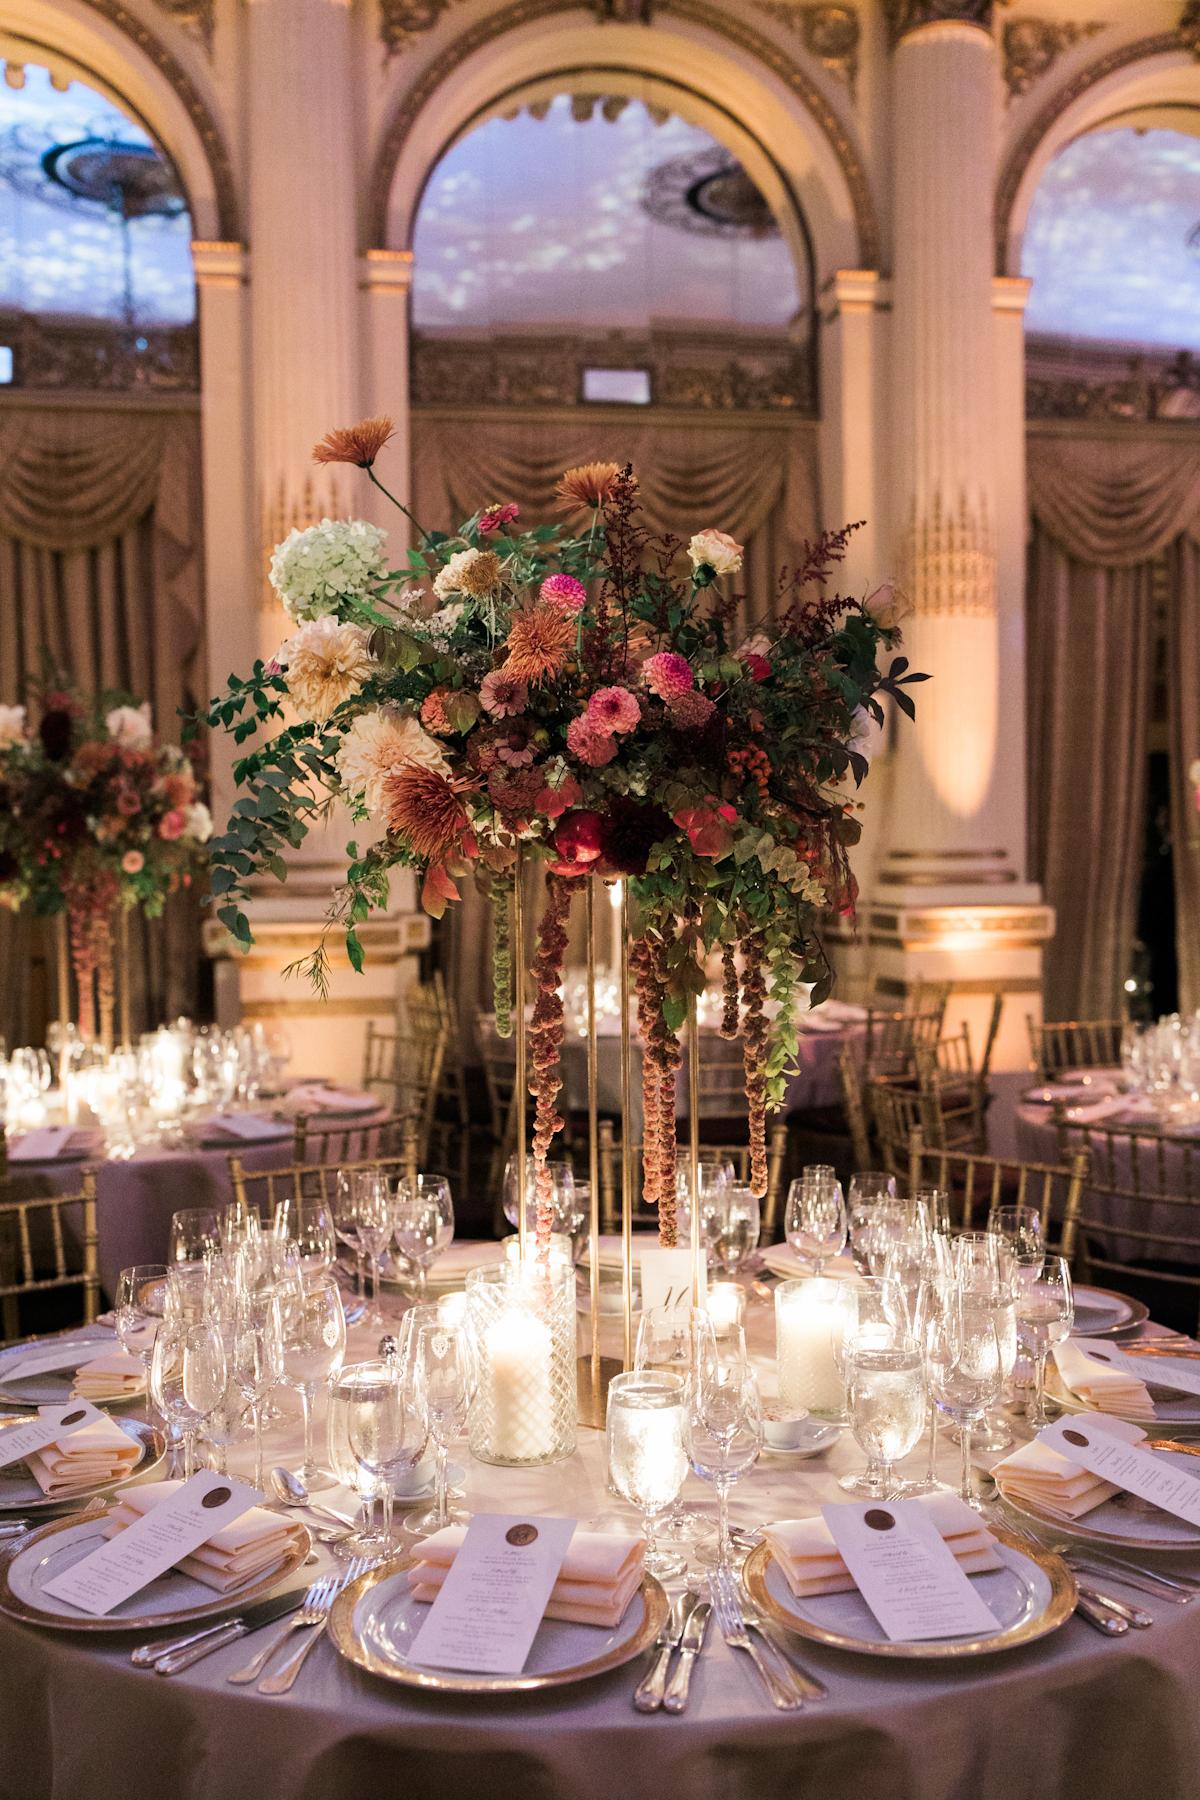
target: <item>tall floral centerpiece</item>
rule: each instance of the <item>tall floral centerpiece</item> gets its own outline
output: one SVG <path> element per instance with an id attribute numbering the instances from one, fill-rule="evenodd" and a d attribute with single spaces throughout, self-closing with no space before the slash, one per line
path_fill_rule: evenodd
<path id="1" fill-rule="evenodd" d="M 40 915 L 66 914 L 79 998 L 79 1026 L 84 1039 L 99 1037 L 112 1048 L 114 1001 L 114 945 L 117 923 L 138 905 L 149 916 L 160 915 L 167 893 L 191 882 L 212 829 L 211 817 L 200 797 L 192 760 L 180 747 L 160 744 L 153 733 L 150 707 L 115 693 L 89 699 L 53 688 L 42 695 L 38 728 L 30 730 L 24 706 L 0 706 L 0 902 L 17 910 L 28 901 Z"/>
<path id="2" fill-rule="evenodd" d="M 521 530 L 516 503 L 487 503 L 451 535 L 422 530 L 400 569 L 388 567 L 383 530 L 362 521 L 328 521 L 291 533 L 275 552 L 270 578 L 297 630 L 272 660 L 213 702 L 207 721 L 232 729 L 240 742 L 279 726 L 235 766 L 244 797 L 211 849 L 219 917 L 242 945 L 253 940 L 239 901 L 253 872 L 275 867 L 336 797 L 375 835 L 367 849 L 350 844 L 347 880 L 333 897 L 329 922 L 344 928 L 351 964 L 362 966 L 356 926 L 387 901 L 388 872 L 399 865 L 419 871 L 425 910 L 439 917 L 469 875 L 495 906 L 498 1030 L 510 1028 L 509 911 L 519 850 L 546 865 L 546 903 L 538 934 L 530 1047 L 539 1250 L 547 1256 L 552 1216 L 547 1156 L 559 1117 L 563 961 L 571 899 L 593 875 L 627 880 L 645 1075 L 644 1197 L 658 1207 L 662 1243 L 675 1244 L 675 1087 L 680 1033 L 691 999 L 704 990 L 706 958 L 719 950 L 725 977 L 724 1035 L 743 1038 L 754 1190 L 766 1190 L 765 1112 L 780 1102 L 796 1042 L 797 986 L 810 982 L 819 1001 L 831 983 L 815 929 L 821 911 L 848 912 L 856 896 L 845 853 L 859 836 L 854 789 L 866 773 L 868 731 L 886 693 L 911 717 L 907 660 L 877 666 L 877 653 L 897 648 L 901 599 L 890 585 L 861 601 L 829 591 L 851 528 L 821 536 L 798 569 L 783 571 L 773 617 L 744 638 L 731 630 L 739 599 L 717 584 L 741 571 L 742 548 L 716 529 L 684 539 L 646 528 L 633 469 L 605 462 L 567 471 L 556 489 L 564 524 Z M 373 469 L 392 427 L 384 418 L 330 434 L 314 457 Z M 318 988 L 326 980 L 325 940 L 306 966 Z"/>

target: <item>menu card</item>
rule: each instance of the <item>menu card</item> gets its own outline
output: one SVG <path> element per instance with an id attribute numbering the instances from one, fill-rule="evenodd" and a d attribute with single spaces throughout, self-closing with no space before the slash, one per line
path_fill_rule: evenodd
<path id="1" fill-rule="evenodd" d="M 0 1368 L 0 1379 L 6 1384 L 31 1378 L 40 1374 L 68 1370 L 74 1371 L 95 1354 L 113 1347 L 117 1340 L 110 1335 L 103 1338 L 75 1339 L 59 1344 L 52 1349 L 33 1352 L 17 1360 L 5 1361 Z"/>
<path id="2" fill-rule="evenodd" d="M 414 1643 L 411 1659 L 424 1665 L 490 1673 L 519 1673 L 523 1668 L 577 1525 L 576 1519 L 525 1518 L 520 1515 L 476 1514 Z"/>
<path id="3" fill-rule="evenodd" d="M 1120 1370 L 1145 1383 L 1176 1389 L 1182 1392 L 1200 1395 L 1200 1365 L 1193 1361 L 1177 1360 L 1161 1356 L 1132 1358 L 1114 1346 L 1081 1346 L 1087 1359 L 1103 1366 Z"/>
<path id="4" fill-rule="evenodd" d="M 1077 1416 L 1060 1420 L 1038 1433 L 1038 1440 L 1088 1471 L 1194 1525 L 1200 1526 L 1200 1480 L 1135 1444 L 1127 1443 Z"/>
<path id="5" fill-rule="evenodd" d="M 39 1420 L 0 1433 L 0 1467 L 21 1460 L 50 1444 L 106 1417 L 88 1402 L 80 1400 L 70 1404 L 39 1407 Z"/>
<path id="6" fill-rule="evenodd" d="M 11 1146 L 8 1151 L 8 1161 L 48 1161 L 56 1158 L 66 1146 L 73 1134 L 73 1127 L 41 1127 L 26 1132 L 23 1138 Z"/>
<path id="7" fill-rule="evenodd" d="M 259 1502 L 264 1496 L 250 1486 L 203 1470 L 184 1483 L 173 1495 L 61 1575 L 45 1583 L 43 1592 L 93 1615 L 102 1616 L 132 1596 Z"/>
<path id="8" fill-rule="evenodd" d="M 822 1515 L 838 1549 L 869 1608 L 890 1640 L 901 1642 L 999 1632 L 1000 1624 L 963 1572 L 927 1510 L 912 1498 L 881 1504 L 877 1502 L 823 1505 Z"/>

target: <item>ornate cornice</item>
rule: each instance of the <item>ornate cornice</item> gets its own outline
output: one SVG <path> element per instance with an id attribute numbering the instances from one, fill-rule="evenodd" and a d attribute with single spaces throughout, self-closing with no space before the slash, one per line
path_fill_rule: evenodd
<path id="1" fill-rule="evenodd" d="M 1101 21 L 1080 24 L 1027 17 L 1020 17 L 1006 21 L 1002 35 L 1003 72 L 1010 98 L 1017 98 L 1027 93 L 1051 68 L 1060 55 L 1079 41 L 1107 28 Z"/>
<path id="2" fill-rule="evenodd" d="M 190 118 L 201 141 L 212 175 L 218 217 L 217 222 L 222 239 L 239 242 L 242 236 L 237 195 L 232 166 L 222 135 L 211 112 L 184 67 L 139 18 L 118 0 L 84 0 L 88 5 L 131 40 L 168 82 Z"/>
<path id="3" fill-rule="evenodd" d="M 902 38 L 912 32 L 930 24 L 952 22 L 974 25 L 991 33 L 993 0 L 882 0 L 888 27 L 890 48 L 894 49 Z"/>
<path id="4" fill-rule="evenodd" d="M 800 0 L 753 0 L 759 10 L 799 35 L 806 51 L 847 86 L 853 98 L 855 90 L 861 32 L 859 19 L 855 6 L 844 4 L 805 4 Z"/>
<path id="5" fill-rule="evenodd" d="M 849 188 L 858 239 L 858 260 L 864 268 L 876 265 L 880 252 L 879 228 L 869 181 L 852 138 L 837 113 L 816 85 L 775 42 L 704 0 L 657 0 L 656 10 L 695 23 L 733 43 L 758 60 L 790 90 L 815 120 L 831 146 Z M 480 20 L 457 37 L 423 71 L 401 101 L 382 140 L 373 167 L 367 207 L 367 244 L 384 248 L 387 239 L 388 201 L 396 166 L 415 123 L 440 86 L 475 53 L 517 28 L 565 12 L 579 10 L 580 0 L 517 0 L 512 4 Z"/>
<path id="6" fill-rule="evenodd" d="M 1188 5 L 1177 29 L 1119 45 L 1082 68 L 1050 98 L 1016 143 L 1003 168 L 997 184 L 994 213 L 996 273 L 1006 275 L 1010 219 L 1022 181 L 1042 141 L 1062 115 L 1091 88 L 1126 66 L 1153 57 L 1181 50 L 1198 55 L 1196 34 L 1188 26 L 1193 7 Z"/>

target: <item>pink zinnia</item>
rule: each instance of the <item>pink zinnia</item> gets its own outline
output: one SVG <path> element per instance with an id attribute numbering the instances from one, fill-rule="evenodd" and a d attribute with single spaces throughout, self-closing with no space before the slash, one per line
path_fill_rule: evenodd
<path id="1" fill-rule="evenodd" d="M 167 841 L 177 840 L 184 832 L 186 821 L 184 813 L 179 810 L 173 810 L 166 813 L 159 825 L 159 833 L 161 838 Z"/>
<path id="2" fill-rule="evenodd" d="M 586 717 L 593 730 L 605 734 L 624 734 L 633 730 L 640 723 L 641 713 L 637 700 L 627 689 L 611 685 L 594 693 L 589 700 Z"/>
<path id="3" fill-rule="evenodd" d="M 661 652 L 647 659 L 642 668 L 643 679 L 652 692 L 668 703 L 691 690 L 693 686 L 692 671 L 686 659 L 677 653 Z"/>
<path id="4" fill-rule="evenodd" d="M 129 875 L 136 875 L 144 868 L 144 855 L 138 850 L 129 850 L 122 858 L 122 870 Z"/>
<path id="5" fill-rule="evenodd" d="M 480 533 L 487 534 L 497 531 L 500 527 L 517 519 L 519 515 L 519 505 L 513 501 L 492 506 L 482 513 L 479 520 Z"/>
<path id="6" fill-rule="evenodd" d="M 117 811 L 124 817 L 133 817 L 141 810 L 141 803 L 137 795 L 127 790 L 123 790 L 118 793 L 116 800 Z"/>
<path id="7" fill-rule="evenodd" d="M 668 708 L 671 722 L 677 729 L 688 731 L 703 729 L 716 709 L 713 701 L 699 692 L 689 691 L 671 701 Z"/>
<path id="8" fill-rule="evenodd" d="M 602 766 L 614 759 L 618 748 L 615 736 L 597 729 L 586 714 L 572 720 L 567 731 L 567 742 L 569 750 L 583 762 L 594 767 Z"/>
<path id="9" fill-rule="evenodd" d="M 559 572 L 547 577 L 541 584 L 540 598 L 555 606 L 561 611 L 572 615 L 581 611 L 586 601 L 586 589 L 576 578 Z"/>
<path id="10" fill-rule="evenodd" d="M 506 674 L 502 668 L 492 672 L 483 679 L 480 689 L 480 700 L 485 712 L 495 718 L 502 718 L 522 713 L 527 705 L 528 691 L 526 682 Z"/>

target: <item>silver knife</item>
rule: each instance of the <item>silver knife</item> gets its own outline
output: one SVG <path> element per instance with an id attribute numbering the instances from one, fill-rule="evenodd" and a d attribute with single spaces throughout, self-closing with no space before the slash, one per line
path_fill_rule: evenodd
<path id="1" fill-rule="evenodd" d="M 680 1645 L 680 1657 L 662 1702 L 665 1712 L 679 1714 L 686 1710 L 693 1665 L 703 1648 L 708 1621 L 712 1608 L 709 1602 L 700 1602 L 692 1610 L 686 1621 Z"/>
<path id="2" fill-rule="evenodd" d="M 649 1713 L 662 1707 L 670 1659 L 673 1651 L 679 1643 L 687 1620 L 697 1604 L 698 1596 L 689 1590 L 679 1596 L 673 1604 L 656 1643 L 656 1657 L 650 1671 L 636 1689 L 633 1698 L 633 1703 L 638 1712 Z"/>
<path id="3" fill-rule="evenodd" d="M 1153 1616 L 1129 1603 L 1114 1598 L 1089 1583 L 1082 1581 L 1077 1578 L 1077 1588 L 1080 1593 L 1097 1602 L 1136 1628 L 1143 1629 L 1150 1628 L 1154 1622 Z"/>
<path id="4" fill-rule="evenodd" d="M 306 1589 L 299 1588 L 274 1597 L 184 1637 L 140 1646 L 131 1653 L 133 1667 L 145 1669 L 153 1668 L 162 1675 L 175 1673 L 237 1638 L 252 1633 L 293 1611 L 302 1603 Z M 159 1667 L 168 1662 L 170 1667 Z"/>

